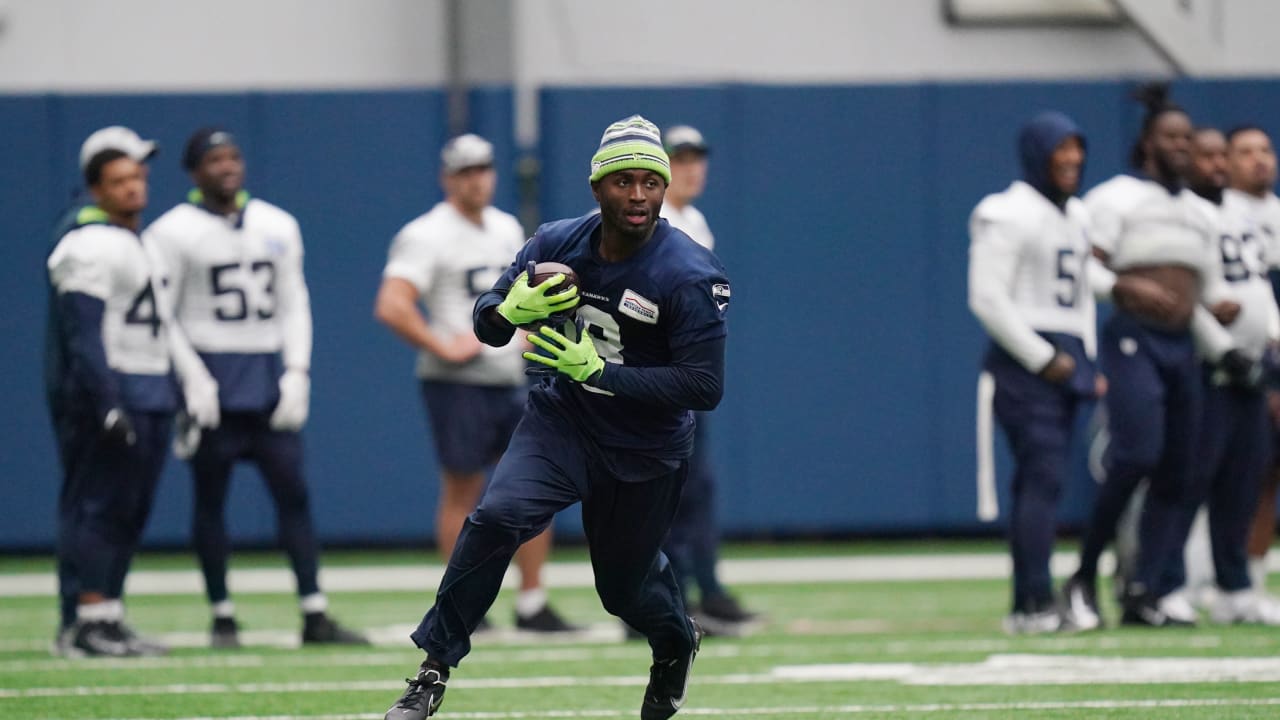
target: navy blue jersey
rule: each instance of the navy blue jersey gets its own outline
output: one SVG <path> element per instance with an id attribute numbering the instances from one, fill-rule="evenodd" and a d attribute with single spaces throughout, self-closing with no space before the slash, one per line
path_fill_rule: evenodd
<path id="1" fill-rule="evenodd" d="M 581 385 L 560 374 L 533 389 L 533 402 L 547 402 L 575 420 L 602 447 L 673 459 L 687 457 L 692 449 L 693 419 L 691 409 L 707 410 L 719 401 L 723 372 L 723 347 L 727 332 L 725 316 L 731 293 L 724 268 L 715 256 L 660 218 L 651 238 L 630 257 L 620 262 L 606 262 L 599 257 L 601 216 L 596 214 L 544 224 L 522 249 L 513 264 L 476 305 L 477 333 L 488 342 L 482 325 L 486 310 L 499 304 L 514 281 L 530 261 L 564 263 L 578 275 L 581 301 L 576 311 L 607 367 L 597 380 Z M 505 340 L 494 333 L 490 337 L 499 342 Z"/>

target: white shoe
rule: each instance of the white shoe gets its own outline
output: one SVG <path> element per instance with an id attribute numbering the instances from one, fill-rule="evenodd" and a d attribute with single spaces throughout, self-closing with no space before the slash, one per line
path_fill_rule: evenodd
<path id="1" fill-rule="evenodd" d="M 1255 624 L 1275 626 L 1280 624 L 1280 605 L 1274 598 L 1257 593 L 1250 589 L 1220 593 L 1218 601 L 1210 611 L 1210 618 L 1213 622 L 1221 624 Z"/>
<path id="2" fill-rule="evenodd" d="M 1003 628 L 1006 633 L 1012 635 L 1029 635 L 1055 633 L 1062 628 L 1062 617 L 1056 610 L 1029 613 L 1015 612 L 1006 617 L 1002 623 Z"/>
<path id="3" fill-rule="evenodd" d="M 1185 586 L 1182 590 L 1190 604 L 1198 611 L 1208 612 L 1217 601 L 1220 592 L 1214 582 L 1210 581 L 1206 583 L 1196 583 Z"/>
<path id="4" fill-rule="evenodd" d="M 1195 609 L 1191 604 L 1184 590 L 1180 589 L 1163 596 L 1158 602 L 1158 609 L 1168 618 L 1179 623 L 1194 624 L 1199 620 Z"/>
<path id="5" fill-rule="evenodd" d="M 1097 629 L 1101 626 L 1101 618 L 1098 612 L 1095 585 L 1073 575 L 1066 582 L 1061 591 L 1060 607 L 1063 623 L 1066 629 L 1085 631 Z"/>
<path id="6" fill-rule="evenodd" d="M 1252 622 L 1273 626 L 1280 625 L 1280 599 L 1264 591 L 1255 591 L 1254 594 L 1256 599 L 1255 616 Z"/>

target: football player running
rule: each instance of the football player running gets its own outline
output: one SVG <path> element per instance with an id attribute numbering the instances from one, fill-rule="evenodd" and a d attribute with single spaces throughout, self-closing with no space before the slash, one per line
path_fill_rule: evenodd
<path id="1" fill-rule="evenodd" d="M 608 126 L 592 159 L 589 181 L 600 212 L 544 224 L 521 250 L 508 270 L 474 305 L 475 334 L 488 345 L 505 346 L 520 327 L 541 321 L 575 303 L 577 320 L 525 332 L 538 349 L 525 357 L 546 367 L 550 376 L 533 388 L 523 416 L 476 511 L 466 521 L 432 607 L 410 638 L 428 654 L 404 693 L 386 713 L 387 720 L 422 720 L 440 707 L 450 672 L 470 651 L 469 638 L 496 597 L 515 549 L 545 528 L 556 512 L 579 501 L 598 594 L 605 609 L 643 634 L 649 640 L 653 661 L 640 709 L 643 720 L 666 720 L 682 706 L 701 631 L 687 615 L 671 564 L 660 550 L 679 502 L 693 442 L 693 410 L 710 410 L 719 403 L 723 389 L 728 281 L 716 257 L 657 216 L 671 175 L 657 127 L 637 114 Z M 531 288 L 524 272 L 529 261 L 560 262 L 575 270 L 580 285 L 548 296 L 560 279 L 557 275 Z"/>

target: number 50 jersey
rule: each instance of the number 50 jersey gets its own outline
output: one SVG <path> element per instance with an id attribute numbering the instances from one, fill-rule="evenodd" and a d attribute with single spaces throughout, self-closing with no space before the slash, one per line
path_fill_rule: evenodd
<path id="1" fill-rule="evenodd" d="M 222 216 L 192 202 L 173 207 L 148 227 L 143 240 L 159 261 L 166 283 L 164 296 L 176 321 L 219 385 L 219 400 L 225 410 L 268 411 L 278 398 L 278 379 L 283 368 L 309 369 L 312 337 L 309 297 L 302 270 L 303 248 L 298 224 L 291 214 L 269 203 L 243 195 L 238 214 Z"/>

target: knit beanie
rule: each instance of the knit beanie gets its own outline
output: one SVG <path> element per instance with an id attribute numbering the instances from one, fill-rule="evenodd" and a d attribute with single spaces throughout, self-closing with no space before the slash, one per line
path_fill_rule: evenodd
<path id="1" fill-rule="evenodd" d="M 591 159 L 590 181 L 595 182 L 607 175 L 625 169 L 641 169 L 653 171 L 663 177 L 668 184 L 671 180 L 669 157 L 663 147 L 658 127 L 638 114 L 634 115 L 610 125 L 604 132 L 598 149 Z"/>

